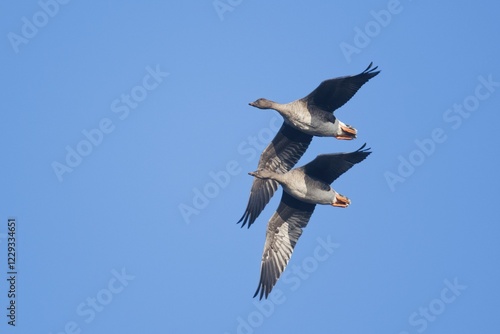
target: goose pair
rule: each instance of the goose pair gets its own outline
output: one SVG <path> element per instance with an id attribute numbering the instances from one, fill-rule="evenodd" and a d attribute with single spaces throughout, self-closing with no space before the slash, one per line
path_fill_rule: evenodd
<path id="1" fill-rule="evenodd" d="M 305 152 L 314 136 L 330 136 L 342 140 L 351 140 L 356 138 L 357 130 L 337 119 L 333 114 L 335 110 L 342 106 L 370 79 L 378 74 L 377 67 L 372 68 L 372 62 L 364 71 L 354 76 L 346 76 L 323 81 L 318 87 L 305 97 L 286 104 L 281 104 L 261 98 L 249 105 L 262 109 L 275 109 L 281 114 L 284 120 L 283 124 L 273 140 L 264 150 L 259 159 L 258 169 L 266 169 L 276 172 L 284 173 L 290 170 L 295 165 Z M 238 222 L 242 222 L 242 227 L 246 225 L 251 226 L 267 204 L 277 189 L 278 183 L 273 180 L 254 179 L 251 189 L 250 197 L 245 212 Z"/>
<path id="2" fill-rule="evenodd" d="M 269 221 L 261 264 L 261 275 L 258 288 L 254 295 L 267 298 L 288 263 L 296 243 L 313 212 L 316 204 L 325 204 L 342 207 L 346 207 L 351 203 L 348 198 L 338 193 L 330 187 L 331 183 L 355 164 L 365 159 L 371 152 L 363 146 L 355 152 L 319 155 L 311 162 L 301 167 L 291 170 L 307 149 L 313 136 L 325 137 L 330 136 L 342 140 L 350 140 L 356 138 L 357 130 L 342 122 L 333 115 L 334 111 L 350 100 L 363 84 L 379 73 L 371 63 L 364 71 L 354 76 L 346 76 L 323 81 L 315 90 L 305 97 L 286 104 L 281 104 L 262 98 L 249 105 L 262 109 L 274 109 L 282 115 L 284 123 L 272 141 L 261 154 L 257 171 L 248 173 L 254 177 L 249 200 L 245 212 L 238 222 L 242 222 L 242 227 L 246 224 L 250 227 L 273 196 L 279 184 L 283 186 L 283 194 L 278 208 Z"/>

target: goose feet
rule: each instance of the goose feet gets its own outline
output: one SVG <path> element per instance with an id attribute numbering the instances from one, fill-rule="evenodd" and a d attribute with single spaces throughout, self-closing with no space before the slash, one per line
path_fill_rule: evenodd
<path id="1" fill-rule="evenodd" d="M 331 205 L 333 206 L 345 208 L 349 206 L 351 202 L 348 198 L 344 196 L 337 193 L 335 196 L 335 198 Z"/>
<path id="2" fill-rule="evenodd" d="M 341 134 L 335 138 L 342 140 L 351 140 L 356 138 L 357 130 L 349 125 L 345 124 L 340 125 L 340 127 L 342 131 L 342 134 Z"/>

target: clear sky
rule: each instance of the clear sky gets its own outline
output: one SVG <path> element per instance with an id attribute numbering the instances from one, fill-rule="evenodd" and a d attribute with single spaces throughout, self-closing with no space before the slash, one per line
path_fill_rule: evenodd
<path id="1" fill-rule="evenodd" d="M 0 224 L 0 331 L 15 333 L 353 333 L 497 333 L 500 329 L 500 267 L 499 186 L 498 131 L 500 104 L 500 48 L 498 40 L 500 6 L 496 1 L 467 2 L 407 0 L 335 1 L 253 1 L 241 0 L 101 2 L 33 0 L 0 4 L 2 49 L 0 141 L 2 157 Z M 324 79 L 362 72 L 372 60 L 381 71 L 335 114 L 359 131 L 354 142 L 315 137 L 298 167 L 322 153 L 352 152 L 366 142 L 374 153 L 333 183 L 335 189 L 353 200 L 349 209 L 318 206 L 296 247 L 288 267 L 266 303 L 251 298 L 257 286 L 267 221 L 277 208 L 281 194 L 279 190 L 250 230 L 236 224 L 246 207 L 252 179 L 246 172 L 255 171 L 260 153 L 282 122 L 276 111 L 251 108 L 248 103 L 262 96 L 283 103 L 305 96 Z M 7 219 L 16 218 L 15 298 L 8 298 Z M 16 329 L 7 323 L 10 301 L 16 302 Z"/>

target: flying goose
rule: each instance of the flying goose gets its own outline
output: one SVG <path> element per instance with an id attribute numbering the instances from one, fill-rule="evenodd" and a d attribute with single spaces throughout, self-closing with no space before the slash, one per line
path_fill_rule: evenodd
<path id="1" fill-rule="evenodd" d="M 339 120 L 333 115 L 334 111 L 349 101 L 362 85 L 370 79 L 378 74 L 377 67 L 372 68 L 372 62 L 362 73 L 357 75 L 340 77 L 323 81 L 318 87 L 305 97 L 286 104 L 282 104 L 263 98 L 261 98 L 248 104 L 261 109 L 273 109 L 279 112 L 283 117 L 286 123 L 299 130 L 307 134 L 314 136 L 332 136 L 338 139 L 348 140 L 356 138 L 357 130 Z"/>
<path id="2" fill-rule="evenodd" d="M 331 205 L 345 208 L 350 205 L 350 200 L 333 189 L 330 184 L 353 166 L 363 160 L 371 153 L 368 149 L 364 149 L 365 143 L 359 150 L 349 153 L 323 154 L 318 156 L 308 164 L 285 173 L 280 173 L 265 169 L 259 169 L 249 174 L 260 179 L 269 179 L 274 180 L 281 184 L 283 189 L 282 198 L 277 210 L 270 219 L 267 226 L 266 237 L 262 258 L 260 279 L 258 287 L 253 297 L 260 293 L 260 300 L 264 295 L 266 299 L 287 265 L 297 241 L 302 233 L 302 229 L 306 227 L 315 208 L 316 204 Z"/>
<path id="3" fill-rule="evenodd" d="M 335 78 L 323 81 L 315 90 L 305 97 L 287 104 L 281 104 L 261 98 L 249 105 L 262 109 L 276 109 L 284 118 L 284 123 L 272 141 L 261 154 L 258 165 L 258 169 L 265 169 L 280 173 L 284 173 L 290 170 L 302 156 L 311 142 L 313 136 L 332 136 L 338 139 L 354 139 L 356 135 L 356 130 L 335 118 L 332 112 L 350 100 L 363 84 L 378 74 L 377 67 L 372 68 L 372 62 L 364 71 L 356 75 Z M 262 179 L 254 178 L 247 206 L 244 213 L 238 222 L 242 222 L 241 228 L 248 223 L 248 228 L 252 225 L 269 201 L 278 187 L 278 182 L 271 179 Z"/>

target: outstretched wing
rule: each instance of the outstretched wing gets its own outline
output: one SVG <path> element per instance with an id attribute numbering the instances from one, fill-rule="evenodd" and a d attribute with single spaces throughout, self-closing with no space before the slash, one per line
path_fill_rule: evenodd
<path id="1" fill-rule="evenodd" d="M 356 151 L 349 153 L 345 153 L 325 154 L 319 155 L 313 160 L 307 164 L 298 168 L 303 170 L 305 174 L 329 184 L 330 184 L 354 165 L 364 160 L 371 153 L 369 148 L 365 149 L 366 143 Z"/>
<path id="2" fill-rule="evenodd" d="M 276 172 L 285 173 L 291 169 L 303 155 L 312 140 L 312 136 L 301 132 L 284 123 L 272 141 L 261 154 L 258 166 L 259 169 L 268 169 Z M 248 223 L 248 228 L 252 224 L 263 210 L 274 194 L 278 187 L 278 184 L 275 180 L 254 178 L 247 206 L 245 212 L 238 222 L 243 222 L 242 227 Z"/>
<path id="3" fill-rule="evenodd" d="M 315 204 L 302 202 L 283 191 L 282 198 L 277 210 L 269 220 L 266 235 L 266 239 L 261 264 L 261 271 L 259 285 L 253 297 L 259 295 L 261 300 L 263 295 L 266 299 L 284 270 L 292 254 L 294 248 L 298 240 L 302 233 L 302 229 L 306 227 L 315 208 Z"/>
<path id="4" fill-rule="evenodd" d="M 381 71 L 376 71 L 377 67 L 372 68 L 372 63 L 370 63 L 368 67 L 362 72 L 353 76 L 347 76 L 335 78 L 323 81 L 317 88 L 301 100 L 306 100 L 306 103 L 315 105 L 324 110 L 333 111 L 339 108 L 352 98 L 355 94 L 368 80 L 377 75 Z"/>

